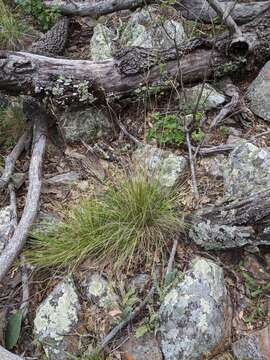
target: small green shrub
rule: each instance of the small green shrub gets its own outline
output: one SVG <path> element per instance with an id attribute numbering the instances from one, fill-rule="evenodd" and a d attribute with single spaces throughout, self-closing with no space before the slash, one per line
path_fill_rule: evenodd
<path id="1" fill-rule="evenodd" d="M 185 136 L 183 129 L 183 125 L 182 125 L 180 117 L 177 115 L 172 114 L 162 115 L 159 112 L 152 114 L 153 123 L 153 127 L 148 129 L 147 132 L 146 137 L 148 141 L 152 139 L 156 139 L 156 140 L 159 145 L 180 145 L 184 142 Z"/>
<path id="2" fill-rule="evenodd" d="M 20 2 L 19 3 L 26 13 L 30 15 L 35 19 L 42 30 L 46 31 L 53 25 L 60 14 L 60 13 L 57 7 L 47 7 L 43 4 L 42 0 L 20 0 Z"/>
<path id="3" fill-rule="evenodd" d="M 24 128 L 25 124 L 25 119 L 23 111 L 21 102 L 19 101 L 13 103 L 6 108 L 0 108 L 0 145 L 8 146 L 13 145 L 21 134 Z"/>
<path id="4" fill-rule="evenodd" d="M 7 5 L 1 0 L 0 1 L 0 48 L 5 49 L 14 50 L 18 48 L 22 35 L 25 30 L 25 26 L 23 24 Z"/>
<path id="5" fill-rule="evenodd" d="M 91 258 L 99 263 L 108 262 L 112 264 L 115 269 L 127 267 L 137 261 L 137 264 L 149 260 L 153 262 L 154 254 L 161 254 L 168 239 L 183 228 L 183 222 L 178 215 L 175 205 L 176 197 L 173 191 L 162 190 L 158 184 L 158 179 L 149 180 L 141 175 L 133 174 L 132 177 L 126 175 L 114 186 L 110 184 L 102 195 L 90 197 L 81 202 L 80 206 L 73 208 L 66 214 L 65 221 L 54 227 L 49 228 L 47 233 L 33 233 L 31 237 L 31 248 L 26 253 L 29 262 L 40 267 L 68 267 L 73 269 L 84 259 Z"/>
<path id="6" fill-rule="evenodd" d="M 192 140 L 194 140 L 196 142 L 201 142 L 203 139 L 205 135 L 205 133 L 200 129 L 196 129 L 198 130 L 194 130 L 191 135 Z"/>

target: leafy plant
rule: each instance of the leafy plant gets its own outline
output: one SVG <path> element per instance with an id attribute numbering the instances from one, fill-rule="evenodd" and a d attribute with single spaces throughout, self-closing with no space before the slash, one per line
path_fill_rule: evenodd
<path id="1" fill-rule="evenodd" d="M 0 0 L 0 44 L 1 48 L 3 48 L 11 50 L 15 50 L 18 46 L 20 44 L 20 40 L 25 29 L 24 25 L 12 11 L 4 2 L 3 0 Z"/>
<path id="2" fill-rule="evenodd" d="M 38 24 L 42 29 L 42 30 L 46 31 L 53 25 L 60 14 L 59 10 L 57 7 L 53 6 L 47 7 L 43 4 L 42 0 L 20 0 L 19 3 L 26 13 L 30 15 L 36 20 Z"/>
<path id="3" fill-rule="evenodd" d="M 264 301 L 265 295 L 270 294 L 270 283 L 261 284 L 251 275 L 245 271 L 241 271 L 244 281 L 245 285 L 246 293 L 249 299 L 249 304 L 246 309 L 243 319 L 246 323 L 251 323 L 260 318 L 264 318 L 267 314 L 267 310 L 266 301 Z"/>
<path id="4" fill-rule="evenodd" d="M 22 318 L 22 311 L 18 310 L 16 313 L 12 314 L 8 320 L 5 336 L 5 345 L 8 350 L 12 349 L 17 343 L 18 340 L 20 335 L 21 330 Z"/>
<path id="5" fill-rule="evenodd" d="M 183 220 L 181 220 L 175 206 L 177 198 L 173 190 L 164 190 L 160 188 L 158 178 L 149 180 L 142 174 L 131 174 L 131 176 L 125 175 L 120 179 L 117 185 L 108 184 L 106 191 L 100 195 L 93 196 L 82 201 L 80 206 L 73 208 L 66 214 L 65 221 L 49 228 L 47 232 L 36 232 L 31 235 L 31 248 L 26 254 L 28 261 L 41 267 L 68 267 L 73 268 L 86 258 L 90 258 L 100 263 L 104 261 L 111 263 L 115 269 L 127 267 L 136 260 L 143 261 L 153 261 L 154 254 L 160 254 L 168 239 L 184 227 Z"/>
<path id="6" fill-rule="evenodd" d="M 11 104 L 5 108 L 0 108 L 0 145 L 4 145 L 8 146 L 13 145 L 21 134 L 25 124 L 25 119 L 23 111 L 21 101 L 16 101 Z"/>
<path id="7" fill-rule="evenodd" d="M 203 131 L 200 129 L 196 129 L 198 130 L 194 130 L 191 135 L 191 138 L 196 142 L 201 142 L 203 139 L 205 135 Z"/>
<path id="8" fill-rule="evenodd" d="M 155 139 L 159 145 L 180 145 L 184 142 L 185 134 L 184 136 L 183 126 L 181 123 L 181 119 L 176 115 L 172 114 L 162 115 L 157 112 L 152 114 L 153 123 L 153 127 L 148 129 L 146 136 L 147 140 Z"/>

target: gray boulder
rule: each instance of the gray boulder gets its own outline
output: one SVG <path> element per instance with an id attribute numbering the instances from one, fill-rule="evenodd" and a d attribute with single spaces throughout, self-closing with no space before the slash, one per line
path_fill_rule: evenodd
<path id="1" fill-rule="evenodd" d="M 36 316 L 34 320 L 34 332 L 37 339 L 42 344 L 47 356 L 49 360 L 64 360 L 68 359 L 68 334 L 72 333 L 78 323 L 78 316 L 80 308 L 79 300 L 76 291 L 74 284 L 71 278 L 67 278 L 59 284 L 58 284 L 48 297 L 44 300 L 37 310 Z"/>
<path id="2" fill-rule="evenodd" d="M 259 148 L 252 144 L 247 142 L 240 143 L 231 153 L 224 171 L 224 195 L 227 197 L 237 197 L 251 194 L 265 189 L 265 188 L 270 186 L 270 150 L 266 148 Z"/>
<path id="3" fill-rule="evenodd" d="M 160 326 L 161 342 L 161 348 L 165 360 L 200 360 L 204 354 L 210 353 L 213 348 L 218 345 L 225 335 L 225 318 L 224 314 L 226 293 L 224 282 L 224 277 L 222 268 L 213 262 L 205 259 L 199 258 L 193 262 L 191 270 L 187 272 L 182 282 L 181 282 L 168 293 L 160 309 L 161 327 Z"/>
<path id="4" fill-rule="evenodd" d="M 183 177 L 187 168 L 187 160 L 182 156 L 177 155 L 171 152 L 160 149 L 150 145 L 145 145 L 147 146 L 140 147 L 135 151 L 133 155 L 133 159 L 135 163 L 139 168 L 143 169 L 147 168 L 149 178 L 152 178 L 156 176 L 158 180 L 161 187 L 166 188 L 170 188 L 177 184 Z"/>
<path id="5" fill-rule="evenodd" d="M 266 121 L 270 121 L 270 104 L 269 100 L 270 96 L 270 80 L 269 82 L 270 77 L 269 72 L 270 74 L 270 61 L 268 61 L 261 70 L 259 74 L 256 78 L 250 85 L 246 93 L 246 97 L 249 102 L 249 106 L 250 110 L 254 112 L 257 115 L 262 118 Z"/>
<path id="6" fill-rule="evenodd" d="M 111 133 L 112 129 L 112 125 L 106 112 L 100 109 L 93 107 L 82 110 L 66 110 L 62 115 L 60 119 L 60 125 L 62 129 L 63 134 L 67 142 L 74 142 L 78 141 L 83 140 L 90 143 L 95 142 L 99 137 L 103 136 L 107 136 Z"/>
<path id="7" fill-rule="evenodd" d="M 7 206 L 1 209 L 0 210 L 0 255 L 9 240 L 9 237 L 11 233 L 14 229 L 14 221 L 13 223 L 14 216 L 13 211 L 11 206 Z"/>
<path id="8" fill-rule="evenodd" d="M 94 32 L 90 42 L 90 51 L 92 60 L 97 60 L 95 61 L 104 60 L 112 57 L 114 32 L 104 25 L 100 24 L 97 24 L 94 29 Z"/>
<path id="9" fill-rule="evenodd" d="M 94 33 L 91 39 L 90 46 L 90 52 L 92 60 L 104 60 L 113 57 L 113 53 L 116 49 L 116 42 L 122 48 L 133 46 L 137 46 L 146 48 L 150 48 L 168 49 L 176 45 L 179 45 L 187 38 L 182 23 L 174 20 L 167 19 L 161 24 L 156 21 L 158 9 L 149 6 L 147 9 L 138 10 L 133 13 L 126 25 L 121 24 L 121 32 L 118 28 L 111 29 L 101 24 L 96 25 L 94 29 Z"/>
<path id="10" fill-rule="evenodd" d="M 153 7 L 149 7 L 146 9 L 138 10 L 133 13 L 125 28 L 120 40 L 121 44 L 126 47 L 137 46 L 147 48 L 157 48 L 165 50 L 175 46 L 175 45 L 179 46 L 183 41 L 187 39 L 182 23 L 174 20 L 167 19 L 162 24 L 157 21 L 157 9 Z"/>

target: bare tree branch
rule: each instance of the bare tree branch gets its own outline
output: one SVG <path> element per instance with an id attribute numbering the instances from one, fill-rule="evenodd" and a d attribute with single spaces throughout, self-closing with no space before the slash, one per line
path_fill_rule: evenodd
<path id="1" fill-rule="evenodd" d="M 38 116 L 33 116 L 34 123 L 33 132 L 32 157 L 31 158 L 29 172 L 29 186 L 27 194 L 25 206 L 19 223 L 12 237 L 4 249 L 0 256 L 0 282 L 2 282 L 4 277 L 21 250 L 25 242 L 29 230 L 35 218 L 38 209 L 41 187 L 41 175 L 42 161 L 45 149 L 47 134 L 47 118 L 45 110 L 33 100 L 31 101 L 35 103 L 39 110 L 37 112 Z"/>

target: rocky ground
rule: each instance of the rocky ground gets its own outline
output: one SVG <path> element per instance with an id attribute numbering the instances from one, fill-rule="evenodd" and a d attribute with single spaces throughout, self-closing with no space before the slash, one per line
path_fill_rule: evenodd
<path id="1" fill-rule="evenodd" d="M 269 228 L 264 229 L 264 236 L 254 241 L 245 233 L 246 228 L 190 223 L 184 238 L 179 239 L 176 251 L 173 283 L 164 281 L 166 263 L 159 262 L 155 269 L 143 268 L 112 275 L 109 268 L 99 268 L 86 259 L 72 275 L 62 271 L 35 272 L 33 268 L 26 268 L 30 293 L 28 314 L 23 321 L 19 340 L 12 350 L 30 359 L 91 359 L 90 355 L 97 344 L 110 330 L 129 315 L 155 284 L 155 295 L 135 319 L 114 338 L 107 350 L 107 359 L 145 360 L 195 360 L 204 359 L 227 360 L 270 360 L 270 249 Z M 225 118 L 220 127 L 209 131 L 210 122 L 230 100 L 220 80 L 191 86 L 180 93 L 174 89 L 149 94 L 143 88 L 137 99 L 130 99 L 113 107 L 69 107 L 64 110 L 55 109 L 58 121 L 58 130 L 52 126 L 44 164 L 41 203 L 35 227 L 42 227 L 42 220 L 56 222 L 60 220 L 65 207 L 88 195 L 101 191 L 107 178 L 114 179 L 120 171 L 128 165 L 140 164 L 147 167 L 149 178 L 159 171 L 160 187 L 181 186 L 181 212 L 189 214 L 199 212 L 200 208 L 251 195 L 270 187 L 270 86 L 269 81 L 270 61 L 257 73 L 250 74 L 249 80 L 237 77 L 232 81 L 241 89 L 244 100 L 255 117 L 249 121 L 238 113 Z M 99 60 L 109 59 L 117 49 L 128 46 L 169 48 L 191 36 L 191 24 L 182 20 L 170 9 L 166 15 L 168 19 L 161 25 L 156 21 L 160 11 L 151 8 L 107 16 L 96 21 L 87 18 L 74 20 L 73 30 L 65 56 L 69 57 Z M 204 135 L 201 151 L 221 145 L 230 145 L 212 154 L 199 154 L 194 161 L 199 195 L 195 202 L 186 143 L 171 138 L 162 145 L 155 136 L 146 136 L 155 127 L 154 114 L 176 114 L 188 121 L 195 105 L 199 114 L 200 128 Z M 21 268 L 18 262 L 0 288 L 0 343 L 4 344 L 4 332 L 9 318 L 22 306 L 22 289 Z M 13 224 L 7 196 L 2 194 L 0 216 L 0 252 L 4 249 Z M 28 179 L 24 175 L 29 165 L 28 156 L 17 162 L 13 180 L 17 189 L 19 210 L 23 202 Z M 9 153 L 11 146 L 2 143 L 0 154 L 3 158 Z M 192 146 L 196 149 L 203 139 L 192 136 Z M 193 32 L 210 31 L 206 28 L 193 28 Z M 121 123 L 127 131 L 126 135 L 121 129 Z"/>

